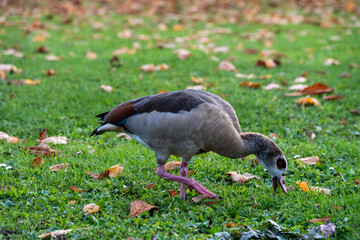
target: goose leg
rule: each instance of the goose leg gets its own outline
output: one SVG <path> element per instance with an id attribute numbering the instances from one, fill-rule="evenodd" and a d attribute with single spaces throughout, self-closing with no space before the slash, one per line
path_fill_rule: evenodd
<path id="1" fill-rule="evenodd" d="M 183 158 L 182 161 L 180 168 L 180 175 L 181 177 L 185 177 L 187 176 L 188 168 L 188 163 L 190 159 L 191 158 Z M 185 201 L 185 195 L 186 185 L 182 183 L 180 185 L 180 199 L 184 199 Z M 189 190 L 192 191 L 192 189 L 193 188 L 189 187 Z"/>
<path id="2" fill-rule="evenodd" d="M 191 178 L 188 178 L 171 174 L 164 170 L 164 165 L 160 165 L 158 168 L 157 172 L 160 177 L 166 180 L 169 180 L 178 182 L 187 186 L 190 188 L 192 188 L 197 192 L 202 195 L 207 195 L 211 198 L 218 198 L 218 196 L 205 188 L 195 180 Z"/>

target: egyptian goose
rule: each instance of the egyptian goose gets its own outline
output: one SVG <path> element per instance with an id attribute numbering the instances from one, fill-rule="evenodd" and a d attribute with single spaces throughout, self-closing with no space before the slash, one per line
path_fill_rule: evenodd
<path id="1" fill-rule="evenodd" d="M 258 133 L 241 133 L 240 127 L 236 113 L 230 104 L 215 94 L 198 90 L 182 90 L 152 95 L 124 102 L 110 111 L 97 115 L 104 124 L 94 130 L 91 135 L 98 135 L 109 131 L 126 133 L 146 147 L 155 152 L 158 167 L 157 174 L 165 180 L 172 180 L 180 183 L 180 198 L 185 199 L 185 186 L 203 195 L 208 195 L 211 199 L 218 196 L 207 189 L 191 178 L 187 178 L 188 164 L 192 156 L 212 151 L 229 158 L 241 158 L 251 154 L 255 154 L 263 166 L 271 175 L 274 196 L 279 183 L 283 193 L 287 192 L 285 184 L 285 175 L 287 168 L 287 161 L 281 149 L 270 138 Z M 170 155 L 181 156 L 180 176 L 174 175 L 167 172 L 164 167 Z"/>

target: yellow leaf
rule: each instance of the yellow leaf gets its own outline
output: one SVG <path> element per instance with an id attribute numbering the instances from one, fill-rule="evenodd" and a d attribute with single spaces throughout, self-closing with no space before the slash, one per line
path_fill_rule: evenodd
<path id="1" fill-rule="evenodd" d="M 118 165 L 113 166 L 108 169 L 109 173 L 109 177 L 112 178 L 114 178 L 121 173 L 122 173 L 124 168 L 123 169 L 122 164 L 118 164 Z"/>
<path id="2" fill-rule="evenodd" d="M 84 211 L 84 215 L 86 215 L 96 212 L 100 211 L 99 210 L 99 206 L 93 203 L 92 204 L 88 204 L 84 206 L 83 211 Z"/>
<path id="3" fill-rule="evenodd" d="M 173 26 L 173 30 L 176 31 L 183 31 L 184 29 L 184 25 L 180 24 L 177 24 Z"/>
<path id="4" fill-rule="evenodd" d="M 68 202 L 68 205 L 71 205 L 76 203 L 76 201 L 74 200 L 72 200 Z"/>
<path id="5" fill-rule="evenodd" d="M 320 105 L 319 101 L 316 99 L 312 97 L 304 97 L 297 100 L 297 102 L 298 105 L 312 105 L 316 106 Z"/>
<path id="6" fill-rule="evenodd" d="M 98 57 L 96 53 L 91 51 L 89 51 L 86 53 L 86 57 L 90 60 L 94 60 L 98 58 L 96 57 Z"/>
<path id="7" fill-rule="evenodd" d="M 308 193 L 311 192 L 319 193 L 330 194 L 330 189 L 323 188 L 317 187 L 309 187 L 307 183 L 305 182 L 297 182 L 297 183 L 302 190 Z"/>

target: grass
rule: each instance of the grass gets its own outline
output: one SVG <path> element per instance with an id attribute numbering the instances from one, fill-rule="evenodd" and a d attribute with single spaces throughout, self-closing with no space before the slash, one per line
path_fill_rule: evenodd
<path id="1" fill-rule="evenodd" d="M 192 239 L 212 238 L 214 233 L 229 230 L 225 223 L 235 223 L 256 229 L 269 218 L 297 233 L 307 233 L 308 228 L 318 225 L 307 221 L 330 215 L 336 229 L 333 239 L 358 239 L 360 210 L 359 186 L 352 181 L 359 180 L 359 116 L 349 113 L 350 108 L 359 110 L 359 69 L 347 67 L 352 62 L 360 63 L 359 28 L 339 26 L 328 28 L 303 24 L 298 25 L 226 24 L 208 25 L 204 23 L 185 22 L 185 31 L 174 32 L 169 22 L 167 31 L 158 31 L 155 19 L 145 19 L 146 25 L 130 28 L 134 35 L 145 34 L 151 36 L 151 40 L 139 41 L 142 47 L 133 55 L 121 55 L 122 67 L 113 70 L 109 62 L 113 51 L 123 46 L 130 48 L 135 40 L 118 38 L 116 34 L 129 24 L 125 18 L 112 15 L 102 19 L 94 16 L 77 21 L 70 25 L 62 24 L 59 16 L 48 19 L 42 14 L 39 21 L 45 23 L 50 37 L 42 43 L 32 41 L 37 32 L 32 30 L 28 35 L 20 28 L 31 25 L 33 18 L 7 17 L 8 25 L 0 25 L 2 50 L 15 46 L 26 55 L 25 59 L 1 54 L 0 63 L 15 64 L 23 73 L 6 76 L 8 81 L 15 79 L 41 79 L 41 84 L 33 86 L 16 86 L 0 81 L 0 131 L 19 137 L 22 143 L 14 144 L 0 141 L 0 162 L 12 166 L 10 170 L 0 167 L 0 185 L 9 188 L 0 190 L 0 238 L 23 239 L 34 238 L 46 232 L 63 229 L 77 229 L 65 235 L 71 239 L 123 238 Z M 170 196 L 167 189 L 179 190 L 179 184 L 160 179 L 155 173 L 156 164 L 153 153 L 136 142 L 116 138 L 114 133 L 91 138 L 90 134 L 98 125 L 94 115 L 109 110 L 126 100 L 156 93 L 162 90 L 178 90 L 194 84 L 190 80 L 191 76 L 207 78 L 212 85 L 206 90 L 221 95 L 232 104 L 238 115 L 243 132 L 252 131 L 266 134 L 276 133 L 280 136 L 276 141 L 288 158 L 287 185 L 297 189 L 286 194 L 272 195 L 271 180 L 261 165 L 251 167 L 251 162 L 240 159 L 229 159 L 210 153 L 194 157 L 189 166 L 194 172 L 193 177 L 207 188 L 221 196 L 222 200 L 215 204 L 195 203 L 191 200 L 197 193 L 187 191 L 186 201 Z M 345 96 L 344 100 L 324 101 L 318 96 L 321 106 L 303 108 L 296 105 L 296 98 L 283 96 L 288 86 L 280 90 L 249 89 L 238 86 L 243 80 L 236 77 L 234 72 L 217 70 L 218 63 L 209 58 L 213 55 L 222 60 L 230 58 L 240 73 L 260 75 L 272 74 L 270 79 L 253 79 L 264 84 L 285 81 L 292 85 L 295 78 L 309 70 L 307 84 L 324 83 L 335 89 L 335 93 Z M 192 56 L 184 61 L 179 60 L 172 50 L 156 48 L 155 34 L 168 42 L 175 42 L 175 37 L 193 35 L 199 31 L 219 27 L 232 29 L 232 34 L 209 34 L 209 40 L 219 46 L 230 46 L 230 52 L 206 55 L 203 51 L 191 48 L 198 45 L 195 40 L 190 41 Z M 269 69 L 254 66 L 259 56 L 242 53 L 245 48 L 265 49 L 262 39 L 253 41 L 242 37 L 248 33 L 256 33 L 262 29 L 274 33 L 273 48 L 286 55 L 280 67 Z M 45 164 L 40 168 L 31 168 L 30 164 L 34 157 L 17 146 L 34 146 L 42 128 L 47 128 L 49 136 L 65 135 L 71 141 L 66 145 L 56 145 L 51 148 L 63 151 L 63 155 L 44 158 Z M 124 165 L 124 174 L 116 178 L 97 181 L 85 174 L 84 170 L 98 173 L 118 163 Z M 160 208 L 151 215 L 145 214 L 136 218 L 129 217 L 130 202 L 140 199 Z M 260 177 L 241 186 L 221 179 L 227 171 L 248 172 Z M 307 181 L 310 185 L 331 189 L 331 195 L 307 194 L 297 187 L 296 181 Z M 147 74 L 139 70 L 140 65 L 166 63 L 171 69 Z M 52 62 L 44 60 L 44 55 L 35 52 L 40 45 L 48 47 L 51 53 L 63 57 L 64 61 Z M 293 161 L 299 157 L 319 156 L 321 164 L 313 166 L 300 166 Z M 82 212 L 83 205 L 94 203 L 100 206 L 100 212 L 86 216 Z M 49 166 L 65 162 L 70 164 L 70 169 L 60 172 L 49 172 Z M 323 62 L 328 58 L 340 59 L 341 65 L 324 66 Z M 91 21 L 102 21 L 105 28 L 96 32 L 91 26 Z M 115 91 L 108 93 L 100 90 L 100 84 L 112 85 Z M 84 55 L 91 50 L 98 54 L 97 60 L 89 60 Z M 56 69 L 56 76 L 46 77 L 41 70 Z M 71 185 L 85 190 L 81 194 L 69 191 Z M 306 130 L 316 133 L 314 141 L 310 142 Z M 339 78 L 342 72 L 350 73 L 353 78 Z M 346 210 L 335 210 L 330 206 L 345 206 Z M 330 40 L 332 36 L 340 36 L 339 42 Z M 143 188 L 152 182 L 156 185 L 150 189 Z M 237 50 L 238 43 L 243 43 L 243 49 Z M 75 205 L 67 205 L 70 200 L 76 200 Z M 341 119 L 346 119 L 346 126 L 340 124 Z M 258 207 L 253 207 L 254 197 Z M 181 43 L 174 43 L 180 49 Z M 170 160 L 180 160 L 172 156 Z M 240 237 L 233 233 L 235 239 Z"/>

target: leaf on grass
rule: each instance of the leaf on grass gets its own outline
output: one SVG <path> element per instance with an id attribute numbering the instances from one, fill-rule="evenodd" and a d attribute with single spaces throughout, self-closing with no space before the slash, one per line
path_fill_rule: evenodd
<path id="1" fill-rule="evenodd" d="M 117 176 L 121 173 L 122 173 L 124 168 L 123 169 L 122 164 L 118 164 L 116 165 L 115 165 L 111 167 L 108 170 L 110 179 L 111 178 L 115 178 Z"/>
<path id="2" fill-rule="evenodd" d="M 36 51 L 39 53 L 45 54 L 43 53 L 49 53 L 49 49 L 46 47 L 42 45 L 43 46 L 39 46 L 39 47 Z"/>
<path id="3" fill-rule="evenodd" d="M 119 38 L 128 39 L 132 37 L 132 33 L 131 30 L 127 29 L 123 30 L 123 31 L 118 33 L 117 35 Z"/>
<path id="4" fill-rule="evenodd" d="M 258 204 L 255 198 L 253 197 L 252 197 L 254 201 L 254 204 L 252 206 L 253 208 L 257 207 Z"/>
<path id="5" fill-rule="evenodd" d="M 54 150 L 50 148 L 50 147 L 45 144 L 41 144 L 40 146 L 36 146 L 26 147 L 18 146 L 21 148 L 25 150 L 28 150 L 30 154 L 37 155 L 50 156 L 54 156 L 62 152 L 60 151 L 62 150 Z"/>
<path id="6" fill-rule="evenodd" d="M 297 104 L 300 105 L 312 105 L 316 106 L 320 105 L 319 101 L 316 99 L 312 97 L 311 97 L 307 96 L 309 97 L 304 97 L 297 100 Z"/>
<path id="7" fill-rule="evenodd" d="M 165 70 L 169 69 L 169 66 L 164 63 L 161 64 L 157 66 L 156 66 L 153 64 L 147 64 L 140 67 L 140 70 L 142 70 L 146 72 L 146 73 L 150 73 L 154 71 Z"/>
<path id="8" fill-rule="evenodd" d="M 70 232 L 71 230 L 72 232 L 72 229 L 68 229 L 66 230 L 58 230 L 46 233 L 39 235 L 39 238 L 45 238 L 49 236 L 50 236 L 55 239 L 59 239 L 63 237 L 60 237 Z"/>
<path id="9" fill-rule="evenodd" d="M 289 90 L 294 90 L 301 91 L 306 88 L 308 87 L 308 85 L 300 84 L 295 84 L 297 85 L 293 85 L 289 87 Z M 300 95 L 303 95 L 301 92 Z"/>
<path id="10" fill-rule="evenodd" d="M 306 77 L 302 76 L 298 76 L 300 77 L 295 78 L 294 82 L 297 83 L 302 83 L 306 82 Z"/>
<path id="11" fill-rule="evenodd" d="M 229 47 L 227 46 L 217 46 L 213 48 L 213 53 L 227 53 L 229 51 Z"/>
<path id="12" fill-rule="evenodd" d="M 113 87 L 108 85 L 101 85 L 100 87 L 106 92 L 112 92 L 113 91 Z"/>
<path id="13" fill-rule="evenodd" d="M 169 162 L 164 165 L 164 170 L 168 171 L 176 169 L 176 168 L 181 166 L 181 161 L 171 161 L 173 162 Z"/>
<path id="14" fill-rule="evenodd" d="M 327 58 L 329 59 L 326 59 L 323 63 L 324 66 L 335 65 L 339 65 L 340 63 L 341 62 L 337 60 L 332 58 Z"/>
<path id="15" fill-rule="evenodd" d="M 240 185 L 241 185 L 247 182 L 251 179 L 255 178 L 258 179 L 257 177 L 248 173 L 244 173 L 243 175 L 239 174 L 235 171 L 232 171 L 227 173 L 226 172 L 225 176 L 231 176 L 232 180 L 235 182 L 236 182 Z"/>
<path id="16" fill-rule="evenodd" d="M 334 206 L 336 205 L 330 207 L 337 210 L 346 210 L 346 206 L 342 207 L 344 206 Z"/>
<path id="17" fill-rule="evenodd" d="M 12 85 L 36 85 L 40 84 L 40 79 L 30 80 L 32 79 L 26 79 L 24 80 L 11 80 L 10 83 Z"/>
<path id="18" fill-rule="evenodd" d="M 308 220 L 308 221 L 312 223 L 325 222 L 329 220 L 332 216 L 326 216 L 326 217 L 314 219 Z"/>
<path id="19" fill-rule="evenodd" d="M 72 200 L 68 202 L 68 205 L 72 205 L 76 203 L 76 201 L 74 200 Z"/>
<path id="20" fill-rule="evenodd" d="M 186 177 L 187 177 L 194 173 L 194 170 L 189 170 L 187 173 Z"/>
<path id="21" fill-rule="evenodd" d="M 59 57 L 55 55 L 52 54 L 47 56 L 46 55 L 45 60 L 50 61 L 60 61 L 64 59 L 61 57 Z"/>
<path id="22" fill-rule="evenodd" d="M 259 66 L 269 68 L 274 68 L 280 65 L 281 64 L 280 60 L 274 59 L 268 59 L 266 60 L 260 59 L 256 62 L 256 66 Z"/>
<path id="23" fill-rule="evenodd" d="M 58 144 L 67 144 L 68 140 L 65 136 L 51 136 L 53 137 L 48 137 L 42 140 L 39 141 L 42 143 L 51 143 L 55 145 Z"/>
<path id="24" fill-rule="evenodd" d="M 121 133 L 119 134 L 115 137 L 121 138 L 119 137 L 123 137 L 126 139 L 124 140 L 130 141 L 132 139 L 131 136 L 130 136 L 125 133 Z"/>
<path id="25" fill-rule="evenodd" d="M 195 86 L 187 86 L 186 89 L 203 90 L 206 90 L 206 86 L 204 85 L 197 85 Z"/>
<path id="26" fill-rule="evenodd" d="M 278 134 L 274 133 L 272 133 L 268 136 L 274 139 L 275 137 L 275 139 L 279 139 L 279 138 Z"/>
<path id="27" fill-rule="evenodd" d="M 92 213 L 99 212 L 99 206 L 93 203 L 85 205 L 83 209 L 84 213 L 84 215 L 87 215 Z"/>
<path id="28" fill-rule="evenodd" d="M 191 81 L 197 84 L 200 84 L 204 82 L 204 79 L 200 77 L 198 78 L 191 76 Z"/>
<path id="29" fill-rule="evenodd" d="M 98 59 L 96 58 L 98 57 L 97 53 L 91 51 L 87 51 L 86 54 L 87 59 L 92 60 Z"/>
<path id="30" fill-rule="evenodd" d="M 44 162 L 43 158 L 39 157 L 35 157 L 31 164 L 32 167 L 34 168 L 36 166 L 40 168 L 41 168 L 41 167 L 44 163 Z"/>
<path id="31" fill-rule="evenodd" d="M 322 83 L 315 83 L 314 85 L 307 87 L 300 91 L 305 95 L 312 94 L 319 94 L 332 92 L 335 90 Z"/>
<path id="32" fill-rule="evenodd" d="M 8 134 L 4 132 L 0 132 L 0 140 L 4 139 L 9 143 L 16 143 L 20 142 L 19 138 L 9 135 Z"/>
<path id="33" fill-rule="evenodd" d="M 271 84 L 270 82 L 267 86 L 263 87 L 263 89 L 268 90 L 277 89 L 281 89 L 281 86 L 280 85 L 273 82 Z"/>
<path id="34" fill-rule="evenodd" d="M 251 82 L 245 81 L 241 83 L 240 86 L 242 87 L 246 86 L 250 88 L 257 88 L 261 86 L 261 83 L 253 82 Z"/>
<path id="35" fill-rule="evenodd" d="M 319 157 L 317 156 L 313 156 L 311 157 L 303 158 L 299 158 L 295 160 L 295 161 L 304 163 L 308 165 L 316 165 L 316 161 L 317 162 L 319 161 Z"/>
<path id="36" fill-rule="evenodd" d="M 2 52 L 4 55 L 9 55 L 22 58 L 24 57 L 24 54 L 23 53 L 16 50 L 12 48 L 9 49 Z"/>
<path id="37" fill-rule="evenodd" d="M 171 197 L 174 197 L 178 194 L 177 191 L 176 191 L 173 189 L 169 189 L 168 191 Z"/>
<path id="38" fill-rule="evenodd" d="M 173 53 L 177 55 L 179 59 L 183 60 L 191 56 L 191 52 L 185 49 L 178 49 L 173 52 Z"/>
<path id="39" fill-rule="evenodd" d="M 39 135 L 39 139 L 40 141 L 45 139 L 46 138 L 47 130 L 45 129 L 43 129 L 41 133 Z"/>
<path id="40" fill-rule="evenodd" d="M 18 70 L 16 66 L 12 64 L 0 64 L 0 70 L 5 72 L 8 73 L 16 73 Z"/>
<path id="41" fill-rule="evenodd" d="M 238 224 L 234 223 L 228 223 L 224 225 L 228 228 L 233 228 Z"/>
<path id="42" fill-rule="evenodd" d="M 351 109 L 350 111 L 349 109 L 349 112 L 357 115 L 360 115 L 360 111 L 355 109 Z"/>
<path id="43" fill-rule="evenodd" d="M 168 70 L 169 68 L 169 66 L 167 64 L 163 63 L 162 64 L 155 66 L 154 71 L 164 70 Z"/>
<path id="44" fill-rule="evenodd" d="M 218 66 L 220 70 L 231 71 L 232 71 L 236 72 L 237 70 L 235 66 L 227 60 L 222 60 L 224 61 L 220 62 Z"/>
<path id="45" fill-rule="evenodd" d="M 204 199 L 210 197 L 207 195 L 200 195 L 196 197 L 195 197 L 192 198 L 192 202 L 193 201 L 196 203 L 202 201 Z"/>
<path id="46" fill-rule="evenodd" d="M 185 27 L 184 26 L 183 24 L 176 24 L 173 26 L 173 30 L 176 31 L 183 31 Z"/>
<path id="47" fill-rule="evenodd" d="M 58 171 L 67 170 L 69 168 L 70 164 L 71 163 L 60 163 L 62 164 L 58 164 L 50 167 L 50 171 Z"/>
<path id="48" fill-rule="evenodd" d="M 297 183 L 302 190 L 308 193 L 312 192 L 319 193 L 330 194 L 330 189 L 323 188 L 317 187 L 311 187 L 309 188 L 308 184 L 305 182 L 297 182 Z"/>
<path id="49" fill-rule="evenodd" d="M 82 189 L 78 188 L 74 186 L 70 186 L 70 189 L 72 192 L 76 191 L 74 192 L 82 193 Z"/>
<path id="50" fill-rule="evenodd" d="M 325 96 L 324 95 L 323 100 L 327 101 L 330 100 L 336 100 L 343 99 L 346 97 L 339 95 L 327 95 L 329 96 Z"/>
<path id="51" fill-rule="evenodd" d="M 243 53 L 248 54 L 256 54 L 260 51 L 257 49 L 251 48 L 248 48 L 244 49 Z"/>
<path id="52" fill-rule="evenodd" d="M 153 184 L 150 184 L 144 187 L 147 189 L 148 189 L 152 188 L 156 185 L 152 183 Z"/>
<path id="53" fill-rule="evenodd" d="M 138 216 L 145 212 L 149 211 L 150 212 L 156 210 L 158 210 L 158 207 L 151 205 L 141 200 L 136 200 L 132 202 L 131 203 L 130 210 L 130 214 L 133 218 L 134 217 Z"/>
<path id="54" fill-rule="evenodd" d="M 105 170 L 107 171 L 104 171 L 100 174 L 98 174 L 86 171 L 85 172 L 92 177 L 97 180 L 100 180 L 108 176 L 109 176 L 109 170 Z"/>

